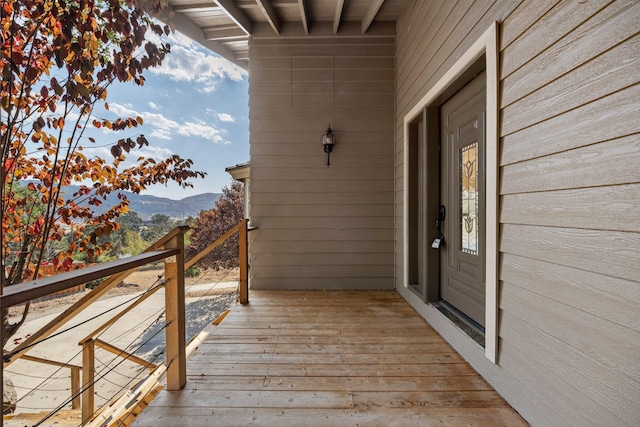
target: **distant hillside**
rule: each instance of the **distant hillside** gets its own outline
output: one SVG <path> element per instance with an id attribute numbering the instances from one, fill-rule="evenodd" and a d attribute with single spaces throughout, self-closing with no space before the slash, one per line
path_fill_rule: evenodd
<path id="1" fill-rule="evenodd" d="M 213 208 L 217 199 L 222 195 L 218 193 L 205 193 L 177 200 L 149 195 L 140 194 L 140 195 L 129 192 L 122 192 L 130 202 L 130 210 L 137 212 L 140 217 L 144 220 L 149 220 L 154 214 L 162 214 L 170 216 L 173 219 L 182 219 L 190 216 L 194 217 L 198 216 L 201 210 L 207 210 Z M 117 195 L 111 194 L 102 206 L 94 209 L 99 213 L 105 210 L 109 207 L 119 203 Z M 72 194 L 78 190 L 79 186 L 69 186 L 64 189 L 65 193 Z"/>
<path id="2" fill-rule="evenodd" d="M 222 195 L 217 193 L 205 193 L 176 200 L 148 195 L 138 195 L 131 193 L 125 193 L 130 202 L 130 210 L 137 212 L 140 217 L 144 220 L 148 219 L 155 214 L 162 214 L 167 215 L 174 219 L 186 218 L 190 216 L 197 217 L 201 210 L 207 210 L 213 208 L 217 199 Z"/>

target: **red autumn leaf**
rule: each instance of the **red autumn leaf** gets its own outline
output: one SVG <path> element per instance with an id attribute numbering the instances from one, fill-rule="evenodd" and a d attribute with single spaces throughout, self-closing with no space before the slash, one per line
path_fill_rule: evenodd
<path id="1" fill-rule="evenodd" d="M 143 125 L 141 117 L 106 119 L 94 116 L 96 102 L 103 102 L 105 110 L 109 110 L 106 85 L 116 79 L 144 84 L 142 73 L 151 67 L 159 65 L 169 49 L 168 45 L 145 39 L 148 16 L 140 7 L 140 2 L 110 0 L 83 2 L 80 10 L 74 2 L 44 2 L 10 1 L 1 3 L 0 26 L 4 32 L 0 68 L 3 80 L 0 107 L 7 111 L 1 124 L 3 157 L 0 161 L 4 188 L 2 203 L 2 242 L 6 265 L 20 265 L 2 280 L 6 286 L 35 278 L 38 260 L 50 260 L 57 270 L 73 268 L 72 257 L 80 254 L 87 261 L 107 252 L 110 243 L 103 238 L 118 231 L 117 218 L 129 209 L 126 199 L 122 198 L 103 213 L 96 213 L 95 206 L 110 204 L 110 195 L 117 195 L 124 191 L 139 193 L 155 183 L 167 184 L 171 179 L 187 187 L 187 180 L 202 176 L 201 172 L 190 170 L 190 164 L 175 156 L 159 161 L 143 158 L 132 165 L 123 163 L 122 150 L 149 145 L 143 134 L 111 147 L 112 161 L 88 154 L 81 145 L 97 142 L 84 133 L 87 123 L 97 129 L 105 127 L 116 131 Z M 64 190 L 66 186 L 93 180 L 75 195 Z M 100 49 L 94 49 L 93 42 L 109 47 L 111 60 L 105 62 Z M 148 28 L 157 35 L 164 28 L 152 22 Z M 5 316 L 3 333 L 11 322 Z M 56 131 L 47 135 L 43 130 L 52 127 Z M 11 336 L 2 333 L 3 345 Z M 18 183 L 26 179 L 33 180 L 25 186 Z M 95 196 L 91 204 L 86 203 L 91 196 Z"/>
<path id="2" fill-rule="evenodd" d="M 3 171 L 5 174 L 14 172 L 15 167 L 15 163 L 14 159 L 10 158 L 6 159 L 3 167 Z"/>

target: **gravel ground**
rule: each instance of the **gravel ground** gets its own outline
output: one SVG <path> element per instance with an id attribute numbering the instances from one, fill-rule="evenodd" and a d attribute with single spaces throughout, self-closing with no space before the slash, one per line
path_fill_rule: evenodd
<path id="1" fill-rule="evenodd" d="M 228 289 L 225 291 L 219 291 L 214 295 L 210 292 L 200 292 L 198 296 L 193 299 L 187 293 L 186 312 L 186 337 L 187 343 L 209 325 L 221 314 L 228 309 L 236 302 L 238 294 L 234 289 Z M 135 348 L 139 348 L 138 355 L 147 360 L 151 361 L 165 346 L 165 334 L 160 331 L 164 328 L 161 323 L 157 323 L 143 335 L 138 338 L 137 342 L 132 345 Z"/>

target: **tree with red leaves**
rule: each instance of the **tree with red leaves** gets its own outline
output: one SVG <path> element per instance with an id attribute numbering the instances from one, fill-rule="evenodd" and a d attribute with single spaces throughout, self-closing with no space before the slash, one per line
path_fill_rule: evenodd
<path id="1" fill-rule="evenodd" d="M 93 111 L 99 104 L 108 110 L 107 91 L 113 82 L 130 82 L 136 85 L 144 85 L 143 70 L 159 65 L 169 50 L 169 46 L 163 42 L 153 43 L 144 39 L 147 31 L 160 36 L 168 34 L 170 29 L 153 21 L 142 7 L 142 0 L 0 0 L 0 75 L 0 139 L 2 146 L 0 161 L 0 196 L 2 216 L 0 286 L 4 287 L 39 277 L 40 266 L 46 261 L 56 266 L 57 272 L 71 269 L 74 254 L 82 253 L 90 262 L 109 248 L 109 242 L 99 238 L 119 228 L 118 217 L 129 210 L 124 191 L 139 193 L 152 184 L 174 182 L 182 186 L 191 186 L 190 180 L 205 175 L 191 169 L 193 161 L 174 155 L 162 161 L 141 157 L 131 166 L 125 167 L 125 160 L 132 149 L 149 145 L 144 135 L 119 140 L 111 148 L 112 160 L 86 155 L 83 149 L 97 146 L 96 140 L 84 136 L 86 127 L 106 128 L 116 131 L 135 128 L 142 124 L 141 117 L 125 117 L 112 121 L 97 117 Z M 12 324 L 8 321 L 7 310 L 3 311 L 2 347 L 24 322 L 29 307 L 27 303 L 20 321 Z M 93 208 L 106 202 L 107 195 L 118 194 L 119 202 L 98 215 Z M 144 5 L 153 13 L 160 12 L 162 0 L 147 0 Z M 63 249 L 51 252 L 51 243 L 60 241 L 70 241 Z M 64 188 L 72 184 L 81 186 L 77 192 L 65 195 Z"/>
<path id="2" fill-rule="evenodd" d="M 190 239 L 191 244 L 186 251 L 187 258 L 191 258 L 204 249 L 237 224 L 243 219 L 244 203 L 244 190 L 242 182 L 234 181 L 231 185 L 223 188 L 223 193 L 217 201 L 213 209 L 200 212 L 199 216 L 190 225 L 193 230 Z M 235 268 L 239 266 L 238 257 L 238 234 L 236 233 L 199 261 L 197 265 L 204 268 L 225 269 Z"/>

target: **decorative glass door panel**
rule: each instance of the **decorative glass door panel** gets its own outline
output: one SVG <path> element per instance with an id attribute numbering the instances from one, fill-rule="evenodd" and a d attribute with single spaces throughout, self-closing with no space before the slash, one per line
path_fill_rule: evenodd
<path id="1" fill-rule="evenodd" d="M 479 231 L 478 222 L 478 211 L 479 207 L 478 200 L 478 146 L 476 142 L 466 146 L 459 150 L 459 164 L 460 220 L 460 236 L 461 234 L 460 249 L 465 253 L 473 255 L 478 255 L 478 235 Z"/>

